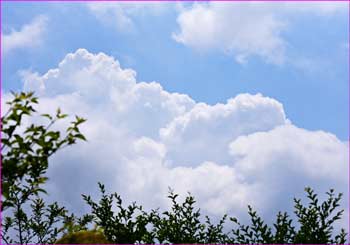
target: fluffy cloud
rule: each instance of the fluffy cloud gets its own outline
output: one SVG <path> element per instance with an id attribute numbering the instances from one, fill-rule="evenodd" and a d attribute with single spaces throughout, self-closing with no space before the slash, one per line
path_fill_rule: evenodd
<path id="1" fill-rule="evenodd" d="M 3 52 L 6 53 L 12 50 L 19 48 L 27 48 L 32 47 L 38 45 L 42 42 L 43 36 L 47 26 L 48 18 L 42 15 L 33 19 L 31 23 L 22 26 L 20 30 L 16 31 L 17 30 L 13 30 L 7 34 L 2 33 L 3 47 Z"/>
<path id="2" fill-rule="evenodd" d="M 247 58 L 251 56 L 257 56 L 269 63 L 278 64 L 283 64 L 286 60 L 286 51 L 287 42 L 283 37 L 283 32 L 287 30 L 291 17 L 296 14 L 301 14 L 305 13 L 319 15 L 333 15 L 340 12 L 345 12 L 347 8 L 345 3 L 270 3 L 249 2 L 245 3 L 196 3 L 187 8 L 182 8 L 177 19 L 179 26 L 179 31 L 172 34 L 176 41 L 199 51 L 218 50 L 234 57 L 237 62 L 242 63 L 247 62 Z"/>
<path id="3" fill-rule="evenodd" d="M 247 175 L 256 175 L 272 169 L 276 170 L 276 173 L 283 173 L 283 171 L 294 172 L 299 175 L 305 174 L 313 178 L 335 178 L 346 179 L 347 173 L 345 164 L 339 164 L 347 161 L 347 145 L 339 141 L 334 135 L 320 131 L 311 132 L 291 125 L 284 125 L 267 132 L 258 132 L 246 136 L 242 136 L 230 143 L 230 151 L 231 155 L 236 156 L 240 159 L 237 163 L 236 167 L 243 173 Z M 272 142 L 269 144 L 262 144 L 262 142 Z"/>
<path id="4" fill-rule="evenodd" d="M 202 210 L 210 214 L 219 215 L 228 212 L 236 214 L 246 213 L 246 205 L 251 204 L 257 207 L 268 216 L 277 211 L 291 208 L 290 203 L 294 195 L 302 196 L 304 187 L 309 185 L 323 192 L 332 187 L 339 191 L 346 192 L 347 154 L 348 145 L 340 141 L 332 134 L 320 131 L 310 131 L 296 127 L 287 119 L 282 104 L 275 100 L 261 95 L 241 94 L 223 104 L 210 105 L 193 101 L 188 95 L 166 92 L 158 82 L 137 82 L 135 71 L 122 68 L 117 60 L 103 53 L 92 54 L 82 48 L 73 53 L 67 55 L 57 67 L 42 75 L 23 71 L 24 89 L 29 90 L 38 90 L 41 94 L 40 112 L 49 112 L 60 106 L 65 113 L 80 115 L 89 119 L 81 128 L 89 141 L 66 149 L 52 158 L 49 174 L 50 178 L 48 185 L 49 193 L 56 193 L 50 198 L 59 200 L 73 211 L 79 213 L 83 212 L 80 193 L 97 195 L 96 181 L 105 182 L 107 187 L 122 194 L 127 201 L 137 200 L 148 208 L 160 206 L 165 207 L 169 204 L 165 198 L 169 186 L 184 195 L 188 190 L 195 195 Z"/>
<path id="5" fill-rule="evenodd" d="M 164 128 L 160 130 L 161 139 L 168 145 L 168 155 L 170 159 L 183 164 L 195 164 L 199 162 L 211 160 L 215 162 L 228 163 L 232 161 L 228 154 L 228 146 L 229 142 L 241 135 L 246 135 L 254 132 L 270 130 L 279 125 L 283 125 L 287 122 L 282 105 L 277 101 L 258 94 L 254 96 L 247 94 L 242 94 L 228 100 L 226 104 L 218 104 L 211 106 L 204 103 L 197 103 L 195 107 L 190 111 L 176 118 Z M 209 147 L 208 142 L 215 147 Z"/>

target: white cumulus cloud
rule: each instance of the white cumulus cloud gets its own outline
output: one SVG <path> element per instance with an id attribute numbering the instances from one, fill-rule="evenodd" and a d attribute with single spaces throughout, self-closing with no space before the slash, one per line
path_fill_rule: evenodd
<path id="1" fill-rule="evenodd" d="M 168 92 L 157 82 L 137 82 L 136 72 L 130 69 L 122 68 L 117 60 L 103 53 L 93 54 L 82 48 L 73 53 L 68 54 L 57 67 L 41 75 L 28 72 L 22 72 L 25 90 L 40 90 L 40 112 L 51 112 L 59 106 L 65 113 L 81 115 L 89 120 L 81 127 L 88 140 L 68 148 L 54 156 L 50 162 L 48 192 L 56 194 L 49 198 L 60 201 L 74 212 L 80 213 L 89 209 L 82 204 L 81 193 L 97 196 L 97 181 L 104 182 L 108 188 L 121 194 L 128 201 L 136 200 L 147 208 L 165 207 L 169 204 L 165 198 L 169 186 L 184 195 L 188 190 L 195 195 L 202 210 L 208 214 L 221 215 L 226 212 L 236 215 L 246 213 L 246 204 L 252 204 L 267 215 L 289 209 L 294 196 L 302 196 L 304 187 L 309 185 L 323 192 L 332 187 L 339 191 L 346 192 L 347 154 L 348 144 L 341 141 L 331 134 L 323 131 L 309 131 L 293 125 L 287 118 L 282 104 L 274 99 L 260 95 L 242 94 L 230 99 L 224 104 L 211 105 L 195 102 L 188 95 Z"/>
<path id="2" fill-rule="evenodd" d="M 168 144 L 168 156 L 176 162 L 180 162 L 183 164 L 194 164 L 203 161 L 213 161 L 217 162 L 228 163 L 233 160 L 229 156 L 227 151 L 229 142 L 241 135 L 246 135 L 254 132 L 265 131 L 272 129 L 277 126 L 287 123 L 287 121 L 282 104 L 273 99 L 265 97 L 259 94 L 253 96 L 249 94 L 241 94 L 233 98 L 228 100 L 226 104 L 218 104 L 211 106 L 204 103 L 197 103 L 195 107 L 188 112 L 176 118 L 164 128 L 160 129 L 161 139 Z M 207 146 L 209 142 L 214 147 Z"/>
<path id="3" fill-rule="evenodd" d="M 283 64 L 286 60 L 286 49 L 288 45 L 288 41 L 284 39 L 283 34 L 288 28 L 292 21 L 292 16 L 304 14 L 323 16 L 333 16 L 341 12 L 346 13 L 347 5 L 343 3 L 326 3 L 322 2 L 316 3 L 307 2 L 299 3 L 262 3 L 256 2 L 236 3 L 208 2 L 210 3 L 195 3 L 189 7 L 181 8 L 177 20 L 179 26 L 179 30 L 173 33 L 173 37 L 176 41 L 196 50 L 202 51 L 215 50 L 234 56 L 235 60 L 240 63 L 245 63 L 250 56 L 258 56 L 268 63 L 277 64 Z"/>

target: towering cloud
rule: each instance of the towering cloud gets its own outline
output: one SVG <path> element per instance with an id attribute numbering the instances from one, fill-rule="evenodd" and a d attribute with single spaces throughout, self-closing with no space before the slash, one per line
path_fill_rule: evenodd
<path id="1" fill-rule="evenodd" d="M 39 112 L 49 112 L 60 106 L 65 113 L 81 115 L 89 120 L 81 128 L 88 140 L 56 154 L 51 160 L 50 170 L 49 193 L 56 193 L 49 198 L 60 200 L 73 211 L 80 213 L 84 211 L 82 207 L 81 193 L 97 195 L 96 181 L 101 181 L 114 191 L 119 192 L 129 201 L 136 200 L 148 207 L 167 206 L 166 193 L 169 186 L 184 195 L 188 190 L 196 196 L 202 209 L 209 214 L 220 215 L 226 212 L 237 214 L 245 213 L 247 204 L 252 204 L 267 215 L 274 213 L 278 210 L 287 210 L 293 197 L 303 195 L 303 188 L 309 185 L 323 192 L 332 187 L 339 191 L 346 192 L 347 154 L 348 144 L 341 141 L 331 134 L 323 131 L 310 131 L 296 127 L 287 118 L 282 104 L 274 99 L 260 95 L 240 94 L 223 104 L 210 105 L 196 102 L 187 95 L 166 92 L 158 82 L 138 82 L 135 71 L 122 68 L 117 60 L 103 53 L 93 54 L 81 48 L 74 53 L 68 54 L 57 67 L 42 75 L 28 72 L 23 73 L 24 89 L 38 91 L 41 95 Z"/>

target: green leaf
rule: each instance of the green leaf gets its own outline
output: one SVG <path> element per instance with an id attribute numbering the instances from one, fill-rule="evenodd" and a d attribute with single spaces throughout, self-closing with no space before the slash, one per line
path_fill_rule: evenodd
<path id="1" fill-rule="evenodd" d="M 48 114 L 41 114 L 41 116 L 45 117 L 51 120 L 53 120 L 52 116 Z"/>

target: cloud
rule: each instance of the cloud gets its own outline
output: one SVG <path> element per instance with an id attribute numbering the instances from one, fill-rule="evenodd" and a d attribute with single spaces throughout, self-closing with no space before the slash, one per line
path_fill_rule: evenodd
<path id="1" fill-rule="evenodd" d="M 257 55 L 262 57 L 268 61 L 274 63 L 282 63 L 284 56 L 284 40 L 280 37 L 280 33 L 286 24 L 275 18 L 269 13 L 261 12 L 255 7 L 248 7 L 243 4 L 200 4 L 196 3 L 190 8 L 180 13 L 177 20 L 180 28 L 179 32 L 173 34 L 173 38 L 178 42 L 190 47 L 200 50 L 217 49 L 226 53 L 233 53 L 237 61 L 241 63 L 250 55 Z"/>
<path id="2" fill-rule="evenodd" d="M 202 161 L 211 161 L 225 163 L 230 163 L 232 160 L 227 151 L 229 142 L 241 135 L 246 135 L 254 132 L 270 130 L 277 126 L 287 123 L 287 121 L 282 104 L 273 99 L 265 97 L 259 94 L 253 96 L 249 94 L 241 94 L 233 98 L 228 100 L 226 104 L 218 104 L 211 106 L 204 103 L 198 103 L 188 112 L 176 118 L 164 128 L 160 129 L 160 135 L 163 142 L 166 142 L 168 151 L 169 158 L 176 162 L 180 162 L 183 164 L 195 164 Z M 216 147 L 208 147 L 208 141 L 212 145 Z"/>
<path id="3" fill-rule="evenodd" d="M 129 3 L 124 2 L 118 3 L 113 3 L 109 2 L 107 3 L 88 3 L 87 6 L 90 12 L 95 15 L 98 20 L 106 24 L 111 25 L 115 27 L 120 31 L 129 32 L 135 29 L 134 19 L 138 16 L 149 15 L 159 15 L 163 13 L 167 8 L 167 4 L 162 3 L 158 2 L 149 3 L 145 2 Z"/>
<path id="4" fill-rule="evenodd" d="M 276 64 L 280 65 L 286 62 L 286 49 L 288 45 L 288 41 L 284 39 L 283 35 L 291 24 L 291 20 L 293 16 L 303 14 L 309 14 L 325 16 L 332 16 L 340 12 L 346 13 L 346 4 L 342 3 L 261 3 L 257 2 L 237 3 L 195 3 L 189 7 L 180 8 L 179 14 L 177 20 L 180 29 L 172 35 L 175 41 L 201 52 L 212 50 L 216 50 L 233 56 L 238 63 L 246 63 L 248 58 L 255 56 L 259 57 L 268 63 Z"/>
<path id="5" fill-rule="evenodd" d="M 231 142 L 229 147 L 231 155 L 239 157 L 236 167 L 243 173 L 254 176 L 267 170 L 274 168 L 279 175 L 285 171 L 294 171 L 300 175 L 307 175 L 313 178 L 335 178 L 340 177 L 345 180 L 347 175 L 346 168 L 348 166 L 339 164 L 347 161 L 347 155 L 346 153 L 347 145 L 337 139 L 334 135 L 321 131 L 308 131 L 304 129 L 300 129 L 293 125 L 283 125 L 266 132 L 259 132 L 244 136 L 240 136 L 235 140 Z M 262 142 L 270 142 L 270 144 L 262 144 Z M 279 154 L 274 153 L 279 152 Z"/>
<path id="6" fill-rule="evenodd" d="M 40 90 L 40 103 L 38 112 L 52 112 L 53 108 L 61 107 L 65 113 L 81 115 L 89 120 L 81 127 L 89 142 L 76 144 L 52 157 L 49 172 L 48 192 L 56 195 L 48 197 L 57 200 L 78 214 L 89 210 L 83 203 L 79 194 L 91 194 L 94 198 L 98 195 L 96 183 L 100 181 L 105 183 L 108 188 L 121 194 L 127 202 L 136 200 L 147 208 L 164 207 L 170 205 L 165 197 L 169 186 L 184 195 L 188 191 L 194 194 L 203 212 L 216 216 L 228 212 L 235 215 L 242 215 L 246 213 L 246 204 L 252 204 L 268 218 L 280 210 L 290 210 L 293 196 L 303 196 L 303 188 L 308 185 L 323 192 L 332 187 L 339 191 L 346 192 L 347 154 L 348 144 L 341 141 L 331 134 L 323 131 L 309 131 L 295 126 L 287 119 L 282 104 L 274 99 L 260 95 L 242 94 L 230 99 L 226 103 L 213 105 L 196 102 L 187 95 L 167 92 L 156 82 L 138 82 L 135 70 L 122 68 L 117 60 L 103 53 L 93 54 L 82 48 L 73 53 L 68 54 L 57 67 L 42 75 L 28 72 L 22 72 L 25 90 Z"/>
<path id="7" fill-rule="evenodd" d="M 43 40 L 44 36 L 43 36 L 45 31 L 47 27 L 48 17 L 44 16 L 45 15 L 41 15 L 36 17 L 28 24 L 22 26 L 20 30 L 13 30 L 7 34 L 2 33 L 3 47 L 3 53 L 7 53 L 12 50 L 20 48 L 27 48 L 34 47 L 41 44 Z"/>

